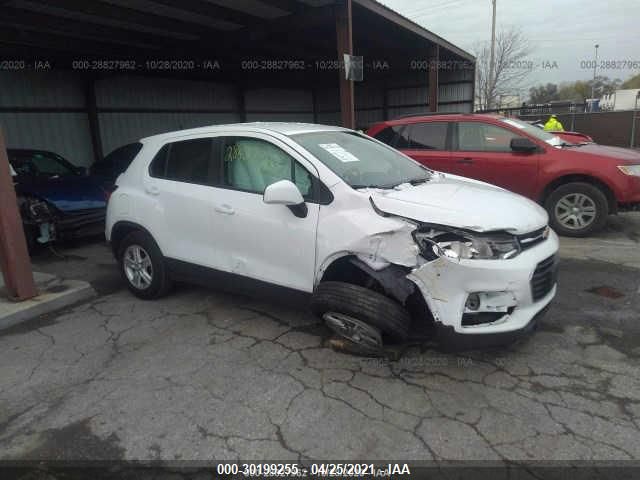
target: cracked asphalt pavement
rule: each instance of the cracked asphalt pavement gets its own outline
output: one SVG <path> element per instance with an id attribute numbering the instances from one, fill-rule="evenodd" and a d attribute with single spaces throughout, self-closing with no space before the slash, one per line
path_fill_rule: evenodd
<path id="1" fill-rule="evenodd" d="M 182 285 L 170 296 L 158 302 L 139 301 L 122 288 L 114 264 L 102 244 L 75 246 L 66 260 L 48 256 L 38 261 L 38 269 L 89 278 L 101 295 L 95 300 L 0 333 L 0 459 L 289 460 L 325 459 L 414 460 L 613 460 L 640 459 L 640 277 L 638 269 L 592 260 L 562 258 L 558 298 L 534 336 L 507 348 L 461 354 L 442 354 L 429 345 L 409 348 L 399 361 L 355 357 L 328 349 L 329 333 L 313 315 L 266 302 Z"/>

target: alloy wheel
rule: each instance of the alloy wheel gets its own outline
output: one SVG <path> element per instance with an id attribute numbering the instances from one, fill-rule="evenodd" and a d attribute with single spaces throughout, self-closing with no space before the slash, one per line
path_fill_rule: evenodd
<path id="1" fill-rule="evenodd" d="M 125 274 L 128 280 L 136 289 L 143 290 L 147 289 L 151 284 L 153 280 L 153 268 L 151 259 L 148 253 L 143 247 L 134 244 L 127 247 L 123 256 L 123 266 Z"/>
<path id="2" fill-rule="evenodd" d="M 597 208 L 593 199 L 586 195 L 581 193 L 572 193 L 562 197 L 555 205 L 555 215 L 559 224 L 568 229 L 573 230 L 581 230 L 589 226 L 595 221 L 597 214 Z"/>

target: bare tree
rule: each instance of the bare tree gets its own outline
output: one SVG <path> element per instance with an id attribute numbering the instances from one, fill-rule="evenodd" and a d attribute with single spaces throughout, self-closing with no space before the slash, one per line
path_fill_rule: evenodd
<path id="1" fill-rule="evenodd" d="M 476 51 L 476 105 L 478 109 L 490 109 L 496 105 L 496 101 L 501 95 L 514 94 L 521 88 L 524 80 L 533 69 L 533 62 L 526 58 L 533 50 L 527 38 L 518 29 L 501 30 L 496 38 L 493 78 L 490 80 L 490 54 L 491 46 L 489 41 L 484 44 Z"/>

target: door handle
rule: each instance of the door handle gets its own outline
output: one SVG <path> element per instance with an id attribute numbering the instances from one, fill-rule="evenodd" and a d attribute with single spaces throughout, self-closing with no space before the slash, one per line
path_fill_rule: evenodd
<path id="1" fill-rule="evenodd" d="M 466 157 L 468 158 L 465 158 L 458 160 L 457 161 L 458 164 L 469 165 L 470 165 L 474 164 L 474 160 L 472 158 Z"/>
<path id="2" fill-rule="evenodd" d="M 158 186 L 154 185 L 148 185 L 145 189 L 147 193 L 148 193 L 152 195 L 158 195 L 160 192 L 160 190 Z"/>
<path id="3" fill-rule="evenodd" d="M 235 211 L 230 205 L 226 204 L 221 204 L 223 205 L 216 205 L 214 208 L 215 211 L 219 213 L 228 215 L 232 215 L 236 212 Z"/>

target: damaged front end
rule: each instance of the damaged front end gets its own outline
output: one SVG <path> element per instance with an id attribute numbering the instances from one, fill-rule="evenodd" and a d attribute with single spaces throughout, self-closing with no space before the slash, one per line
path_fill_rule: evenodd
<path id="1" fill-rule="evenodd" d="M 412 314 L 412 330 L 422 333 L 427 331 L 436 336 L 439 344 L 445 348 L 466 349 L 509 343 L 532 329 L 556 293 L 558 238 L 546 225 L 526 234 L 515 234 L 505 231 L 476 232 L 462 228 L 430 224 L 382 212 L 371 199 L 375 212 L 396 223 L 397 227 L 370 235 L 352 245 L 350 263 L 362 271 L 375 282 L 385 295 L 396 300 Z"/>
<path id="2" fill-rule="evenodd" d="M 19 195 L 17 199 L 28 245 L 31 249 L 38 245 L 46 245 L 54 241 L 57 236 L 55 210 L 46 202 L 36 197 L 23 195 Z"/>

